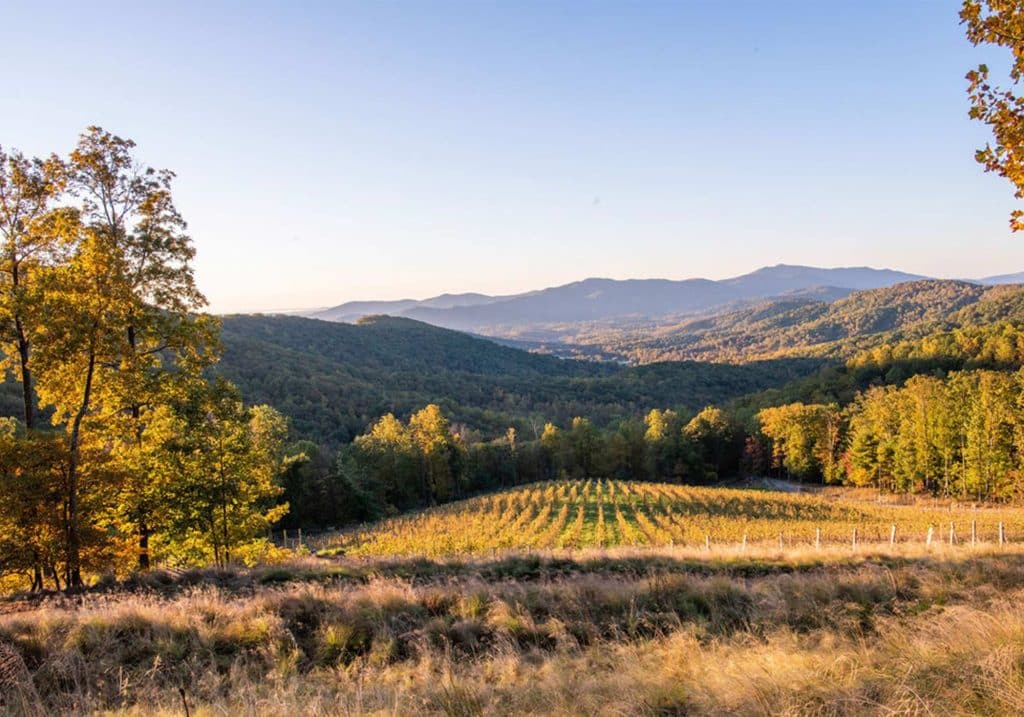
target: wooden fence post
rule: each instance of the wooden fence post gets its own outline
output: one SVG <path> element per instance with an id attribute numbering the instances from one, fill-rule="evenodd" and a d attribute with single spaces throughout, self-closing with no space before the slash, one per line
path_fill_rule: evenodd
<path id="1" fill-rule="evenodd" d="M 1004 546 L 1005 540 L 1004 523 L 1000 520 L 998 528 L 998 535 L 999 545 Z"/>
<path id="2" fill-rule="evenodd" d="M 287 549 L 288 547 L 288 540 L 287 529 L 283 529 L 283 538 L 284 548 Z"/>
<path id="3" fill-rule="evenodd" d="M 298 548 L 302 549 L 303 542 L 302 533 L 302 529 L 298 527 Z"/>
<path id="4" fill-rule="evenodd" d="M 705 542 L 705 548 L 710 551 L 710 535 L 706 533 Z"/>
<path id="5" fill-rule="evenodd" d="M 857 547 L 858 530 L 857 527 L 854 527 L 853 532 L 852 543 L 852 547 L 855 551 Z"/>
<path id="6" fill-rule="evenodd" d="M 816 528 L 815 541 L 815 545 L 816 549 L 821 549 L 821 531 L 820 527 Z"/>
<path id="7" fill-rule="evenodd" d="M 932 543 L 934 527 L 930 525 L 928 528 L 926 542 L 926 546 L 931 546 Z"/>
<path id="8" fill-rule="evenodd" d="M 956 540 L 954 524 L 951 520 L 949 530 L 949 544 L 954 545 Z"/>
<path id="9" fill-rule="evenodd" d="M 781 531 L 778 538 L 779 540 L 779 546 L 780 550 L 785 548 L 784 547 L 784 541 L 783 534 Z"/>
<path id="10" fill-rule="evenodd" d="M 747 546 L 747 541 L 748 537 L 746 533 L 744 533 L 742 537 L 741 551 L 745 553 Z"/>
<path id="11" fill-rule="evenodd" d="M 972 546 L 975 546 L 977 542 L 977 523 L 976 519 L 973 519 L 971 527 L 971 542 Z"/>
<path id="12" fill-rule="evenodd" d="M 890 532 L 890 546 L 894 546 L 896 539 L 897 528 L 896 524 L 892 524 Z"/>

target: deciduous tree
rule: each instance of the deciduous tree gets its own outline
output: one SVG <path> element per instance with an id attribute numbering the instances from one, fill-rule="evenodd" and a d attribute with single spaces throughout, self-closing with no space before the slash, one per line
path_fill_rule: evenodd
<path id="1" fill-rule="evenodd" d="M 970 117 L 989 124 L 995 140 L 976 152 L 976 158 L 987 170 L 1007 178 L 1016 188 L 1015 196 L 1019 199 L 1024 198 L 1024 98 L 1016 90 L 1024 73 L 1024 8 L 1018 0 L 964 0 L 959 17 L 965 26 L 968 39 L 975 45 L 989 44 L 1009 49 L 1012 59 L 1008 75 L 1011 89 L 992 83 L 988 66 L 983 64 L 967 73 L 968 91 L 971 103 Z M 1024 228 L 1024 210 L 1014 210 L 1009 224 L 1015 231 Z"/>

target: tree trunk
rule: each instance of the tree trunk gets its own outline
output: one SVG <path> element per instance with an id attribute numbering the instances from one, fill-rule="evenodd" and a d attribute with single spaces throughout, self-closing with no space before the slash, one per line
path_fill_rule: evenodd
<path id="1" fill-rule="evenodd" d="M 33 385 L 33 379 L 29 365 L 30 345 L 25 336 L 20 318 L 15 318 L 15 326 L 18 336 L 17 340 L 19 357 L 23 398 L 25 427 L 30 431 L 35 429 L 35 419 Z"/>
<path id="2" fill-rule="evenodd" d="M 139 508 L 138 527 L 139 540 L 137 562 L 140 571 L 148 571 L 150 567 L 149 548 L 149 538 L 152 532 L 149 527 L 145 508 L 141 504 Z M 135 430 L 136 447 L 141 453 L 142 445 L 141 405 L 134 401 L 130 408 Z M 134 358 L 137 342 L 136 333 L 134 325 L 129 325 L 127 332 L 127 339 Z M 140 484 L 145 480 L 145 476 L 136 476 Z"/>
<path id="3" fill-rule="evenodd" d="M 221 504 L 223 525 L 222 523 L 223 547 L 223 567 L 227 567 L 230 562 L 229 535 L 227 509 L 226 500 Z"/>
<path id="4" fill-rule="evenodd" d="M 68 483 L 68 517 L 66 549 L 67 571 L 66 581 L 68 590 L 82 586 L 80 555 L 81 542 L 79 527 L 78 502 L 79 454 L 81 424 L 90 406 L 92 385 L 96 360 L 95 351 L 91 347 L 82 401 L 73 421 L 69 442 Z"/>
<path id="5" fill-rule="evenodd" d="M 151 532 L 144 520 L 139 524 L 138 563 L 138 567 L 140 571 L 148 571 L 150 568 L 149 543 L 149 539 Z"/>
<path id="6" fill-rule="evenodd" d="M 25 330 L 20 308 L 15 308 L 14 319 L 17 347 L 19 358 L 23 397 L 25 426 L 30 431 L 35 428 L 34 396 L 31 371 L 29 366 L 30 350 L 30 343 Z M 16 295 L 21 283 L 21 279 L 19 267 L 20 263 L 12 256 L 11 274 L 12 282 L 12 293 Z"/>

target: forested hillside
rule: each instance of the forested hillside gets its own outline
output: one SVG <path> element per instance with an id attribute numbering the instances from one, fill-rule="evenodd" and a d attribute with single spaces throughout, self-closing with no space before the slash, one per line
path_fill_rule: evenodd
<path id="1" fill-rule="evenodd" d="M 845 405 L 853 401 L 859 392 L 877 385 L 899 386 L 915 375 L 941 376 L 953 371 L 985 369 L 1003 371 L 1014 371 L 1024 366 L 1024 322 L 999 321 L 991 324 L 969 325 L 890 343 L 881 342 L 856 354 L 841 364 L 827 363 L 815 373 L 779 388 L 770 388 L 733 401 L 730 406 L 742 416 L 749 417 L 760 408 L 797 401 L 822 404 L 833 403 Z"/>
<path id="2" fill-rule="evenodd" d="M 747 326 L 773 327 L 777 343 L 793 340 L 792 353 L 829 355 L 728 364 L 668 362 L 625 368 L 564 362 L 579 373 L 568 388 L 579 399 L 567 415 L 558 413 L 566 404 L 536 403 L 526 432 L 520 422 L 508 421 L 516 430 L 470 435 L 448 427 L 458 409 L 425 404 L 406 423 L 387 414 L 341 452 L 336 476 L 344 496 L 337 504 L 357 506 L 363 515 L 380 515 L 496 487 L 561 477 L 607 476 L 701 483 L 739 475 L 767 475 L 875 486 L 889 491 L 920 492 L 963 498 L 1013 500 L 1022 493 L 1015 468 L 1024 454 L 1024 422 L 1019 418 L 1024 342 L 1020 287 L 985 288 L 962 282 L 918 282 L 859 294 L 823 308 L 801 299 L 744 312 Z M 713 386 L 721 396 L 760 373 L 762 388 L 734 398 L 709 399 L 707 407 L 697 410 Z M 769 386 L 781 370 L 803 375 L 783 385 Z M 683 378 L 693 402 L 674 400 Z M 304 496 L 294 493 L 293 506 L 303 506 Z M 742 372 L 724 384 L 730 368 Z M 691 384 L 695 374 L 704 377 L 698 388 Z"/>
<path id="3" fill-rule="evenodd" d="M 577 338 L 588 349 L 597 349 L 602 355 L 625 358 L 635 363 L 670 360 L 739 361 L 797 355 L 846 359 L 864 348 L 964 325 L 986 324 L 998 320 L 1024 320 L 1024 292 L 1019 285 L 988 287 L 968 282 L 927 280 L 904 283 L 884 288 L 856 292 L 832 302 L 801 297 L 776 299 L 716 315 L 685 320 L 674 325 L 654 326 L 639 330 L 597 330 Z"/>
<path id="4" fill-rule="evenodd" d="M 786 359 L 735 365 L 688 362 L 662 363 L 630 368 L 608 363 L 569 361 L 510 348 L 487 340 L 402 318 L 372 317 L 353 325 L 282 316 L 225 316 L 222 327 L 224 354 L 217 370 L 237 384 L 251 401 L 272 404 L 291 418 L 296 435 L 322 443 L 348 442 L 384 413 L 407 414 L 431 402 L 440 405 L 457 424 L 464 424 L 488 436 L 501 435 L 511 424 L 529 436 L 546 421 L 568 422 L 575 416 L 586 416 L 601 426 L 619 418 L 636 417 L 652 406 L 669 406 L 695 411 L 708 404 L 726 401 L 764 388 L 779 387 L 819 368 L 820 360 Z"/>
<path id="5" fill-rule="evenodd" d="M 465 425 L 485 436 L 498 436 L 511 424 L 528 436 L 546 420 L 565 423 L 580 414 L 602 425 L 641 414 L 652 406 L 669 406 L 691 413 L 708 404 L 767 405 L 784 399 L 846 402 L 871 382 L 900 380 L 920 370 L 953 370 L 979 364 L 980 358 L 962 356 L 940 337 L 958 329 L 976 333 L 1001 322 L 1024 320 L 1024 291 L 1018 286 L 985 287 L 964 282 L 924 281 L 856 293 L 832 303 L 803 298 L 783 299 L 687 323 L 644 340 L 633 356 L 641 360 L 666 356 L 697 360 L 663 361 L 630 368 L 607 362 L 566 360 L 504 346 L 485 339 L 403 318 L 370 317 L 354 325 L 293 317 L 237 315 L 222 319 L 223 360 L 216 370 L 239 385 L 252 402 L 272 404 L 291 418 L 294 435 L 325 445 L 349 441 L 385 412 L 407 415 L 430 402 L 441 406 L 457 425 Z M 15 416 L 22 405 L 18 384 L 7 380 L 0 390 L 0 412 Z M 604 349 L 625 352 L 629 338 Z M 917 344 L 927 336 L 939 336 L 923 348 Z M 936 341 L 950 349 L 939 357 Z M 762 356 L 763 360 L 743 361 L 745 356 Z M 885 356 L 882 367 L 871 356 Z"/>

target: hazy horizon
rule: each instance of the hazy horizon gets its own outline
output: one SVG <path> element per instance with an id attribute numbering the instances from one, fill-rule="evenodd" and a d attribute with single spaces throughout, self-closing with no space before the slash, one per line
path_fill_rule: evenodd
<path id="1" fill-rule="evenodd" d="M 174 195 L 196 241 L 196 275 L 215 312 L 303 310 L 357 300 L 427 297 L 447 292 L 516 293 L 602 275 L 612 278 L 723 278 L 781 262 L 817 266 L 882 266 L 938 277 L 978 277 L 1024 270 L 1024 244 L 1006 226 L 1015 202 L 1006 180 L 983 173 L 973 154 L 990 137 L 987 127 L 968 120 L 964 73 L 981 62 L 1006 67 L 998 53 L 970 46 L 958 21 L 959 2 L 930 3 L 630 5 L 583 3 L 492 5 L 461 3 L 323 3 L 297 7 L 188 4 L 172 7 L 21 3 L 7 4 L 0 33 L 0 57 L 13 72 L 0 99 L 5 145 L 33 154 L 68 151 L 83 128 L 94 123 L 137 141 L 142 161 L 178 172 Z M 88 51 L 97 37 L 115 38 L 99 54 Z M 36 38 L 46 35 L 47 52 L 37 52 Z"/>
<path id="2" fill-rule="evenodd" d="M 516 296 L 535 291 L 591 280 L 635 281 L 654 280 L 684 281 L 706 279 L 714 281 L 720 281 L 744 276 L 762 269 L 784 266 L 831 270 L 844 269 L 862 269 L 897 272 L 918 275 L 931 279 L 946 280 L 978 281 L 1011 274 L 1024 273 L 1024 268 L 1020 271 L 1002 271 L 997 273 L 974 276 L 932 276 L 919 271 L 902 267 L 858 265 L 815 266 L 783 261 L 775 264 L 756 266 L 740 273 L 717 276 L 625 276 L 621 277 L 607 276 L 591 276 L 581 277 L 557 284 L 541 286 L 529 286 L 517 291 L 491 293 L 483 291 L 464 290 L 458 287 L 451 287 L 438 292 L 415 296 L 409 295 L 398 295 L 385 297 L 380 295 L 346 298 L 316 306 L 274 307 L 258 307 L 213 313 L 233 314 L 238 313 L 298 313 L 330 308 L 349 303 L 366 302 L 421 301 L 448 294 L 455 295 L 477 293 L 492 296 Z"/>

